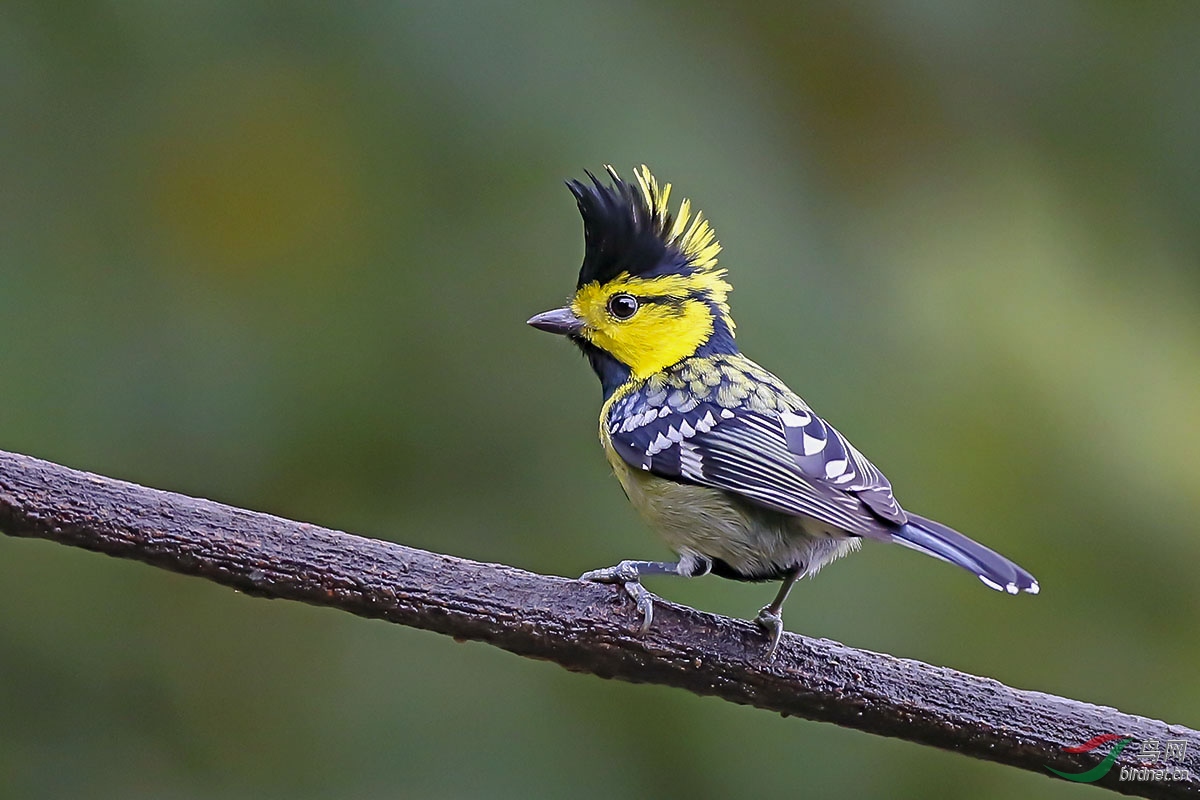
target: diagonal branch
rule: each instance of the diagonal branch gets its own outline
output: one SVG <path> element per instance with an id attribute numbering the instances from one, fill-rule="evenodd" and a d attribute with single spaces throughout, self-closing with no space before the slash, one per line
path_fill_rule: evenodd
<path id="1" fill-rule="evenodd" d="M 1187 771 L 1185 780 L 1120 781 L 1120 766 L 1141 767 L 1135 746 L 1126 747 L 1113 767 L 1095 785 L 1146 797 L 1183 797 L 1200 791 L 1200 731 L 1046 694 L 1010 688 L 991 679 L 793 634 L 784 635 L 776 661 L 765 663 L 763 634 L 751 624 L 658 601 L 653 627 L 645 638 L 635 636 L 636 617 L 617 589 L 422 551 L 82 472 L 25 456 L 0 452 L 0 529 L 11 536 L 43 538 L 200 577 L 261 597 L 297 600 L 494 645 L 518 654 L 555 661 L 568 669 L 631 681 L 670 685 L 748 705 L 938 747 L 1048 775 L 1046 767 L 1077 774 L 1098 764 L 1110 745 L 1079 754 L 1063 750 L 1099 734 L 1116 733 L 1134 740 L 1184 740 L 1187 754 L 1169 764 Z"/>

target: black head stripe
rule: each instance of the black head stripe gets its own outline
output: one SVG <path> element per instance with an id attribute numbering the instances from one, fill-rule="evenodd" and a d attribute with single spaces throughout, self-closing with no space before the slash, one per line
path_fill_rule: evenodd
<path id="1" fill-rule="evenodd" d="M 620 178 L 609 166 L 606 171 L 614 183 L 606 185 L 590 172 L 586 173 L 591 182 L 568 180 L 567 186 L 575 197 L 584 223 L 585 253 L 579 276 L 578 287 L 593 282 L 606 283 L 625 271 L 634 277 L 648 277 L 684 271 L 688 268 L 688 259 L 667 241 L 667 232 L 671 230 L 672 218 L 670 212 L 655 212 L 648 204 L 639 186 Z"/>

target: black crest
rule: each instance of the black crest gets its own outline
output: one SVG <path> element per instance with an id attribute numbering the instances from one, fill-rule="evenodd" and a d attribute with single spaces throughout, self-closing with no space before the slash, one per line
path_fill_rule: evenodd
<path id="1" fill-rule="evenodd" d="M 586 172 L 591 183 L 569 179 L 567 186 L 575 197 L 584 223 L 585 252 L 578 283 L 579 287 L 592 282 L 605 283 L 624 272 L 637 277 L 652 277 L 688 268 L 689 260 L 669 239 L 667 232 L 671 230 L 672 217 L 663 207 L 652 208 L 639 184 L 621 179 L 612 166 L 605 168 L 613 182 L 611 186 L 603 183 L 590 171 Z"/>

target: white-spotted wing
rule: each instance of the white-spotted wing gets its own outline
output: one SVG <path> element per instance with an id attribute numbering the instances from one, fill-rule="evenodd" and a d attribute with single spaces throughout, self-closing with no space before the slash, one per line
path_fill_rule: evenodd
<path id="1" fill-rule="evenodd" d="M 895 500 L 886 477 L 834 429 L 806 408 L 780 413 L 739 408 L 725 408 L 713 401 L 679 405 L 627 403 L 621 405 L 632 413 L 608 418 L 608 434 L 617 453 L 634 468 L 647 470 L 662 477 L 730 491 L 781 512 L 806 515 L 854 534 L 888 538 L 895 525 L 901 525 L 908 519 Z"/>

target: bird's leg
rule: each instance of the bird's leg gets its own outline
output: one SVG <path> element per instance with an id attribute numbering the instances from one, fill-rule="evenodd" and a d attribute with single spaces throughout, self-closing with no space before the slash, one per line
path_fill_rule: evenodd
<path id="1" fill-rule="evenodd" d="M 642 614 L 643 620 L 639 633 L 643 636 L 649 628 L 653 617 L 652 595 L 641 585 L 640 578 L 644 575 L 680 575 L 680 563 L 625 560 L 615 566 L 586 572 L 579 578 L 583 581 L 621 584 L 626 594 L 634 600 L 638 611 Z"/>
<path id="2" fill-rule="evenodd" d="M 782 615 L 782 608 L 793 586 L 803 572 L 803 567 L 795 567 L 785 574 L 780 590 L 771 604 L 762 608 L 755 621 L 770 636 L 770 646 L 767 656 L 767 661 L 772 661 L 774 657 L 784 629 Z"/>

